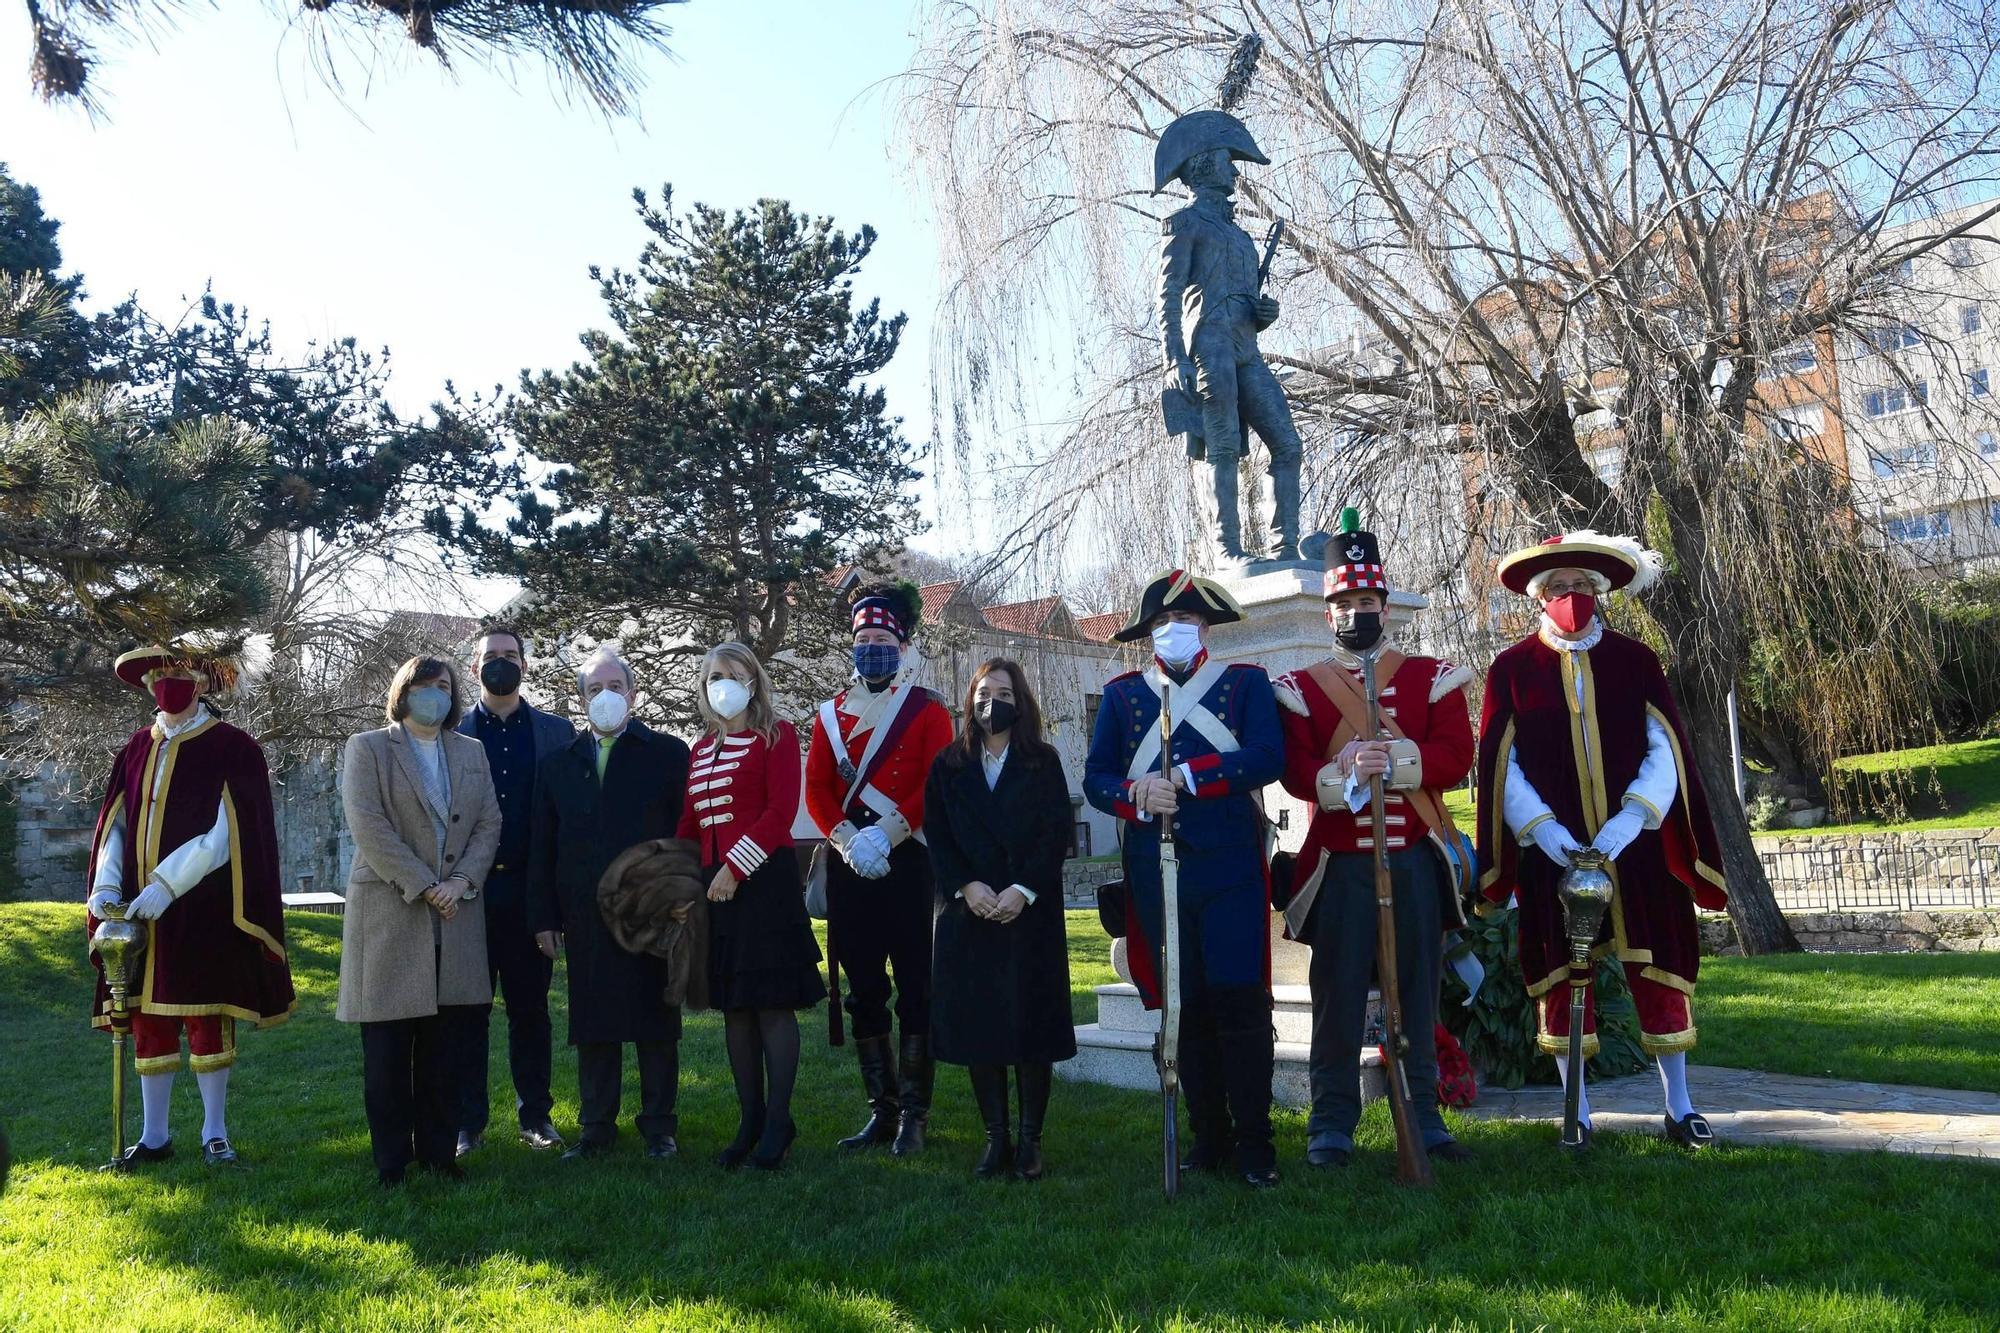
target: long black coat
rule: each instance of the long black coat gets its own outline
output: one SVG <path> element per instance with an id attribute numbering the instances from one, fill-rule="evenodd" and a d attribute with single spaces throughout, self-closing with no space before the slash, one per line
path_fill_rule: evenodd
<path id="1" fill-rule="evenodd" d="M 1060 1061 L 1076 1054 L 1072 1020 L 1062 877 L 1073 817 L 1067 782 L 1055 752 L 1010 752 L 996 786 L 989 791 L 981 761 L 964 762 L 954 747 L 938 755 L 927 780 L 924 825 L 941 905 L 935 932 L 932 1017 L 933 1051 L 936 1059 L 957 1064 L 1007 1064 Z M 1002 925 L 974 916 L 958 893 L 970 881 L 982 881 L 997 893 L 1017 883 L 1038 895 L 1015 922 Z"/>
<path id="2" fill-rule="evenodd" d="M 574 1044 L 671 1040 L 679 1034 L 680 1014 L 662 1000 L 667 977 L 663 960 L 624 951 L 612 938 L 597 907 L 598 880 L 614 858 L 636 843 L 675 836 L 688 781 L 689 749 L 682 741 L 632 722 L 613 745 L 601 788 L 596 769 L 597 738 L 588 729 L 567 747 L 546 757 L 537 768 L 527 889 L 531 930 L 561 930 L 568 961 L 569 1043 Z"/>

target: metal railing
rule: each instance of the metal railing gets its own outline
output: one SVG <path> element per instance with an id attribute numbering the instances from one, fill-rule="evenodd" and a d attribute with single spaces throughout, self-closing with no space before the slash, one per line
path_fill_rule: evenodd
<path id="1" fill-rule="evenodd" d="M 1940 908 L 2000 908 L 2000 847 L 1976 835 L 1924 834 L 1918 843 L 1886 838 L 1880 845 L 1866 847 L 1834 840 L 1799 848 L 1758 850 L 1782 911 L 1921 910 Z"/>

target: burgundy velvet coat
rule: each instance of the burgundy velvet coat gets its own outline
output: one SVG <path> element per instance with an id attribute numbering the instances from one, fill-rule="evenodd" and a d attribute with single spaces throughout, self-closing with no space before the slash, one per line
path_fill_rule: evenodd
<path id="1" fill-rule="evenodd" d="M 113 765 L 97 823 L 86 884 L 95 883 L 98 861 L 116 814 L 125 814 L 123 881 L 127 903 L 135 897 L 164 856 L 214 827 L 220 803 L 230 826 L 230 860 L 185 893 L 147 928 L 147 946 L 131 1008 L 160 1016 L 224 1015 L 268 1026 L 287 1019 L 297 1004 L 285 951 L 280 875 L 268 771 L 260 746 L 248 733 L 212 717 L 200 726 L 167 740 L 150 727 L 133 735 Z M 92 1012 L 93 1026 L 108 1027 L 109 993 L 99 969 Z M 161 746 L 169 753 L 157 787 L 153 784 Z M 146 837 L 158 807 L 158 837 Z"/>
<path id="2" fill-rule="evenodd" d="M 1619 808 L 1646 755 L 1648 716 L 1662 721 L 1672 741 L 1679 787 L 1659 829 L 1642 831 L 1612 866 L 1615 894 L 1599 944 L 1653 980 L 1691 993 L 1697 976 L 1699 951 L 1694 907 L 1721 909 L 1727 901 L 1713 826 L 1689 739 L 1657 656 L 1642 642 L 1606 629 L 1600 642 L 1587 651 L 1565 655 L 1533 636 L 1511 646 L 1496 657 L 1486 682 L 1478 766 L 1477 842 L 1481 893 L 1496 906 L 1518 896 L 1522 966 L 1530 996 L 1541 996 L 1566 975 L 1568 953 L 1556 888 L 1561 868 L 1531 845 L 1522 849 L 1502 817 L 1508 748 L 1513 747 L 1524 775 L 1564 827 L 1586 845 Z M 1569 705 L 1574 687 L 1565 679 L 1563 656 L 1573 657 L 1584 688 L 1581 708 Z"/>

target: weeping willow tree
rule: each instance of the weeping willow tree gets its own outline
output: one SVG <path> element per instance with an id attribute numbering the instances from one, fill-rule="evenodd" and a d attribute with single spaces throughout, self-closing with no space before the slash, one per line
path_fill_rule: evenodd
<path id="1" fill-rule="evenodd" d="M 1229 97 L 1275 165 L 1249 168 L 1238 190 L 1238 220 L 1284 219 L 1284 251 L 1271 279 L 1285 316 L 1263 339 L 1308 437 L 1307 523 L 1358 502 L 1391 539 L 1401 580 L 1434 599 L 1428 634 L 1475 662 L 1526 628 L 1518 604 L 1493 595 L 1491 560 L 1513 545 L 1579 527 L 1642 533 L 1670 556 L 1670 576 L 1621 616 L 1665 650 L 1711 793 L 1732 791 L 1727 700 L 1755 639 L 1780 644 L 1809 690 L 1791 693 L 1816 759 L 1921 732 L 1933 689 L 1928 621 L 1913 612 L 1907 577 L 1856 512 L 1832 379 L 1789 373 L 1803 345 L 1827 368 L 1860 331 L 1901 317 L 1942 246 L 1985 241 L 1992 181 L 1996 127 L 1993 12 L 1978 1 L 1458 0 L 1287 5 L 968 0 L 933 6 L 905 86 L 909 152 L 937 207 L 949 280 L 937 330 L 940 391 L 960 451 L 1034 397 L 1059 349 L 1077 408 L 1022 467 L 1009 546 L 1143 567 L 1185 557 L 1196 509 L 1190 474 L 1156 419 L 1163 364 L 1152 329 L 1152 250 L 1172 201 L 1152 196 L 1147 168 L 1158 132 L 1177 115 L 1219 102 L 1218 80 L 1237 56 Z M 1715 800 L 1738 934 L 1752 952 L 1796 947 L 1770 892 L 1738 805 Z M 1820 430 L 1796 427 L 1802 402 L 1822 408 Z"/>
<path id="2" fill-rule="evenodd" d="M 337 50 L 359 53 L 370 44 L 404 41 L 449 67 L 455 58 L 488 59 L 537 58 L 545 60 L 562 86 L 581 92 L 609 112 L 623 112 L 639 83 L 633 57 L 645 47 L 664 49 L 669 32 L 657 13 L 680 0 L 299 0 L 296 9 L 321 70 L 337 82 Z M 180 0 L 25 0 L 32 46 L 31 79 L 43 100 L 90 100 L 98 45 L 107 40 L 144 39 L 189 7 Z"/>

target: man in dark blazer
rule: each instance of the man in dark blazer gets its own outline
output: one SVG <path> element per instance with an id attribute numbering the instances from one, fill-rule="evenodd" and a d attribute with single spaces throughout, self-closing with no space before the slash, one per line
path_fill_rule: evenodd
<path id="1" fill-rule="evenodd" d="M 503 817 L 500 848 L 486 885 L 486 946 L 492 987 L 505 1001 L 510 1072 L 516 1093 L 516 1112 L 521 1141 L 538 1150 L 564 1146 L 551 1120 L 551 1027 L 548 1004 L 554 961 L 538 949 L 528 922 L 527 884 L 534 778 L 538 763 L 574 742 L 576 731 L 566 720 L 532 707 L 519 694 L 527 651 L 518 631 L 508 624 L 489 627 L 475 643 L 472 663 L 481 683 L 480 698 L 456 729 L 482 743 Z M 466 1048 L 457 1152 L 460 1157 L 481 1146 L 489 1117 L 489 1009 Z"/>
<path id="2" fill-rule="evenodd" d="M 648 840 L 675 837 L 686 790 L 690 756 L 686 743 L 629 719 L 632 683 L 629 669 L 614 653 L 602 650 L 585 663 L 577 682 L 590 722 L 589 729 L 538 767 L 529 853 L 530 924 L 545 958 L 568 948 L 569 1042 L 578 1051 L 580 1140 L 562 1156 L 568 1161 L 606 1152 L 615 1138 L 622 1079 L 622 1046 L 633 1043 L 639 1065 L 642 1105 L 636 1121 L 649 1157 L 661 1159 L 676 1153 L 679 1011 L 662 998 L 667 978 L 662 960 L 625 951 L 614 941 L 598 909 L 597 886 L 606 868 L 625 849 Z"/>

